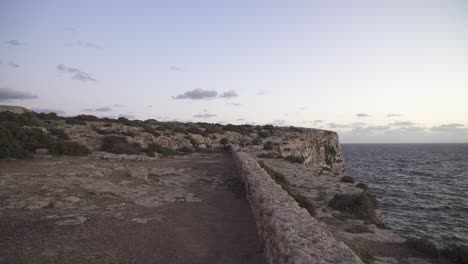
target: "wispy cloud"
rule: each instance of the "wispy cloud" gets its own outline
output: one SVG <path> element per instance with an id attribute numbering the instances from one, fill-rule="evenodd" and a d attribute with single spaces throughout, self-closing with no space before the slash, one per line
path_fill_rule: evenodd
<path id="1" fill-rule="evenodd" d="M 434 126 L 429 129 L 433 132 L 440 133 L 451 133 L 449 134 L 456 133 L 466 133 L 468 132 L 468 128 L 465 128 L 463 124 L 457 123 L 452 123 L 448 124 L 443 124 L 438 126 Z"/>
<path id="2" fill-rule="evenodd" d="M 7 64 L 11 67 L 16 68 L 20 67 L 20 65 L 14 62 L 11 61 Z"/>
<path id="3" fill-rule="evenodd" d="M 234 90 L 230 90 L 225 92 L 222 93 L 222 95 L 221 93 L 219 97 L 223 98 L 227 98 L 228 99 L 238 97 L 238 95 Z"/>
<path id="4" fill-rule="evenodd" d="M 413 126 L 417 125 L 413 122 L 409 121 L 396 121 L 394 122 L 389 125 L 398 126 Z"/>
<path id="5" fill-rule="evenodd" d="M 367 117 L 370 116 L 366 113 L 357 113 L 356 116 L 359 117 Z"/>
<path id="6" fill-rule="evenodd" d="M 102 46 L 94 43 L 85 41 L 77 40 L 76 42 L 76 46 L 83 48 L 96 49 L 102 49 Z"/>
<path id="7" fill-rule="evenodd" d="M 7 88 L 0 88 L 0 101 L 19 100 L 33 99 L 38 98 L 38 96 L 34 94 L 28 92 L 18 91 L 13 89 Z"/>
<path id="8" fill-rule="evenodd" d="M 92 82 L 96 82 L 97 80 L 90 74 L 80 70 L 80 69 L 72 67 L 68 67 L 62 64 L 57 65 L 57 69 L 59 72 L 66 73 L 70 74 L 72 79 L 81 81 L 85 82 L 89 81 Z"/>
<path id="9" fill-rule="evenodd" d="M 215 97 L 219 94 L 215 91 L 213 90 L 205 90 L 200 88 L 196 88 L 196 89 L 189 91 L 186 92 L 182 94 L 176 95 L 178 96 L 173 97 L 173 99 L 180 99 L 199 100 L 203 100 L 217 98 Z"/>
<path id="10" fill-rule="evenodd" d="M 266 92 L 262 89 L 260 89 L 257 91 L 257 95 L 264 95 L 265 93 Z"/>
<path id="11" fill-rule="evenodd" d="M 202 118 L 206 119 L 209 118 L 216 117 L 216 114 L 202 113 L 198 114 L 197 114 L 192 117 L 197 118 Z"/>
<path id="12" fill-rule="evenodd" d="M 387 117 L 398 117 L 402 116 L 402 114 L 392 113 L 388 114 L 387 113 Z"/>
<path id="13" fill-rule="evenodd" d="M 238 103 L 226 103 L 233 106 L 239 106 L 242 104 Z"/>
<path id="14" fill-rule="evenodd" d="M 27 44 L 25 42 L 21 42 L 17 40 L 13 39 L 12 40 L 6 41 L 5 44 L 12 46 L 22 46 Z"/>
<path id="15" fill-rule="evenodd" d="M 113 107 L 125 107 L 125 105 L 121 104 L 114 104 Z"/>
<path id="16" fill-rule="evenodd" d="M 101 107 L 99 108 L 91 108 L 85 109 L 82 111 L 91 112 L 108 112 L 112 111 L 112 108 L 108 107 Z"/>
<path id="17" fill-rule="evenodd" d="M 182 71 L 182 68 L 179 67 L 174 65 L 171 65 L 169 68 L 170 71 L 178 71 L 176 72 L 181 71 Z"/>

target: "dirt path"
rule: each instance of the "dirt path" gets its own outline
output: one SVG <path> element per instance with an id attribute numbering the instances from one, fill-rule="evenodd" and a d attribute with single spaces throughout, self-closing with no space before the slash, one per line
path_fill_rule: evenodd
<path id="1" fill-rule="evenodd" d="M 240 182 L 230 155 L 226 153 L 215 153 L 165 160 L 136 162 L 104 160 L 63 158 L 56 160 L 39 160 L 24 162 L 8 162 L 0 164 L 0 263 L 264 263 L 261 244 L 257 236 L 254 222 Z M 96 177 L 92 175 L 95 171 L 105 171 Z M 90 183 L 100 188 L 90 189 Z"/>

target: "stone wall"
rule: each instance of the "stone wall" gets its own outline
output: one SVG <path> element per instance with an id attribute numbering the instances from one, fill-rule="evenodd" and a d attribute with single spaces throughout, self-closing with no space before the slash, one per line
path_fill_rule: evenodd
<path id="1" fill-rule="evenodd" d="M 260 167 L 254 158 L 241 150 L 236 146 L 232 146 L 231 149 L 236 166 L 243 180 L 247 195 L 254 217 L 259 235 L 264 243 L 264 253 L 268 262 L 273 264 L 294 263 L 362 263 L 352 250 L 342 242 L 338 241 L 314 218 L 310 216 L 306 209 L 300 208 L 291 196 L 271 179 L 270 175 Z"/>

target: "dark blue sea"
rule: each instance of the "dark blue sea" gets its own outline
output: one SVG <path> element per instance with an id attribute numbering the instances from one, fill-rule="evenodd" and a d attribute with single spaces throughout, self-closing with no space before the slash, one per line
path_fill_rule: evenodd
<path id="1" fill-rule="evenodd" d="M 362 182 L 368 185 L 371 192 L 375 194 L 380 202 L 383 216 L 386 224 L 392 229 L 402 236 L 407 237 L 426 238 L 441 246 L 451 243 L 460 243 L 468 245 L 468 144 L 342 144 L 348 172 L 357 182 Z"/>

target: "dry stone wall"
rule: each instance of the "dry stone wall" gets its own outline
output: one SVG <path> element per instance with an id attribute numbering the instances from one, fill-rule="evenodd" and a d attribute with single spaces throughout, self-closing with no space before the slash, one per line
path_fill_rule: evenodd
<path id="1" fill-rule="evenodd" d="M 264 252 L 268 263 L 282 264 L 291 263 L 297 264 L 302 263 L 345 263 L 350 264 L 362 262 L 348 246 L 337 240 L 314 218 L 310 216 L 306 209 L 300 208 L 293 198 L 288 195 L 286 191 L 272 180 L 269 174 L 261 168 L 253 157 L 242 151 L 236 146 L 232 146 L 231 150 L 238 170 L 243 180 L 250 205 L 255 219 L 258 232 L 264 243 Z"/>

